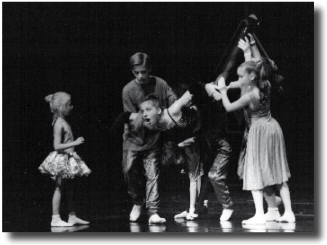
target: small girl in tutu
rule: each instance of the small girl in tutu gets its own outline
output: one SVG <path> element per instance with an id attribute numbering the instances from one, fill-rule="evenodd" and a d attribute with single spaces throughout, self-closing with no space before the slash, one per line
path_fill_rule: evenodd
<path id="1" fill-rule="evenodd" d="M 91 172 L 84 162 L 74 150 L 74 147 L 84 143 L 84 138 L 80 137 L 74 141 L 72 131 L 70 126 L 65 119 L 69 115 L 73 108 L 70 95 L 64 92 L 57 92 L 57 93 L 46 96 L 45 99 L 50 105 L 51 112 L 53 113 L 54 142 L 53 143 L 55 151 L 51 152 L 48 156 L 38 168 L 41 173 L 50 175 L 52 179 L 56 182 L 56 186 L 52 200 L 53 212 L 51 226 L 72 226 L 75 224 L 88 224 L 89 222 L 79 219 L 74 211 L 70 210 L 68 223 L 61 220 L 59 212 L 60 209 L 61 195 L 65 183 L 65 179 L 72 179 L 76 176 L 88 176 Z M 67 197 L 67 201 L 71 204 L 72 198 L 70 194 Z M 73 193 L 72 189 L 71 191 L 67 193 Z"/>

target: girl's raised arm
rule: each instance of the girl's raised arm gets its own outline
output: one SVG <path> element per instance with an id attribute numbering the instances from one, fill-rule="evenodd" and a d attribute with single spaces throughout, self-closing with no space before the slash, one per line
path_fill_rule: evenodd
<path id="1" fill-rule="evenodd" d="M 251 61 L 252 57 L 251 56 L 251 52 L 250 43 L 247 37 L 245 35 L 245 40 L 241 39 L 239 40 L 238 47 L 243 50 L 244 54 L 245 61 Z"/>
<path id="2" fill-rule="evenodd" d="M 193 95 L 188 91 L 186 91 L 181 98 L 180 98 L 172 104 L 169 108 L 170 113 L 176 115 L 180 114 L 183 107 L 186 107 L 190 105 L 191 104 Z"/>
<path id="3" fill-rule="evenodd" d="M 255 41 L 254 37 L 250 34 L 248 34 L 250 38 L 250 47 L 252 55 L 252 61 L 258 62 L 261 61 L 261 55 L 259 50 L 255 42 Z"/>
<path id="4" fill-rule="evenodd" d="M 226 86 L 225 79 L 226 78 L 222 77 L 218 80 L 218 85 L 213 85 L 216 87 L 214 88 L 220 90 L 222 88 L 226 87 L 227 90 L 230 89 L 241 88 L 241 83 L 240 85 L 239 81 L 232 82 L 227 86 Z"/>

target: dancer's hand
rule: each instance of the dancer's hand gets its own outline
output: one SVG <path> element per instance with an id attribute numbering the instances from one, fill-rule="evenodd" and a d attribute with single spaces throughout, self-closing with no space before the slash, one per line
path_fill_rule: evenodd
<path id="1" fill-rule="evenodd" d="M 251 52 L 250 48 L 250 44 L 249 40 L 245 35 L 245 40 L 241 39 L 240 39 L 238 43 L 238 47 L 243 50 L 244 53 L 249 53 Z"/>
<path id="2" fill-rule="evenodd" d="M 218 84 L 217 89 L 219 90 L 221 88 L 226 86 L 225 79 L 226 78 L 222 77 L 218 80 Z"/>
<path id="3" fill-rule="evenodd" d="M 221 77 L 218 82 L 218 84 L 217 89 L 218 89 L 220 93 L 225 94 L 226 94 L 228 89 L 230 88 L 228 87 L 227 87 L 225 82 L 225 78 Z"/>
<path id="4" fill-rule="evenodd" d="M 188 92 L 186 92 L 181 98 L 181 100 L 184 106 L 187 107 L 191 105 L 192 101 L 192 99 L 193 95 Z"/>
<path id="5" fill-rule="evenodd" d="M 215 91 L 212 96 L 216 102 L 217 101 L 218 101 L 222 99 L 221 93 L 217 91 Z"/>
<path id="6" fill-rule="evenodd" d="M 212 97 L 213 94 L 215 94 L 213 93 L 217 91 L 217 86 L 211 83 L 209 83 L 205 85 L 205 90 L 206 90 L 209 97 Z"/>
<path id="7" fill-rule="evenodd" d="M 227 93 L 227 90 L 230 88 L 227 86 L 226 85 L 224 77 L 222 77 L 218 80 L 218 84 L 217 88 L 220 92 L 221 93 Z"/>
<path id="8" fill-rule="evenodd" d="M 79 145 L 84 143 L 84 138 L 82 137 L 80 137 L 75 140 L 76 145 Z"/>

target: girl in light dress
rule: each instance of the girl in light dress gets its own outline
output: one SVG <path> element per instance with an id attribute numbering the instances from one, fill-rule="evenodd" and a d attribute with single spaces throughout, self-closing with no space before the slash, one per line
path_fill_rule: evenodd
<path id="1" fill-rule="evenodd" d="M 268 71 L 271 65 L 266 61 L 256 62 L 251 60 L 245 62 L 239 66 L 237 73 L 239 77 L 238 81 L 230 83 L 227 87 L 223 78 L 221 78 L 216 87 L 221 93 L 223 104 L 227 112 L 231 112 L 243 108 L 247 125 L 244 136 L 246 144 L 242 144 L 243 147 L 241 151 L 238 169 L 238 173 L 243 182 L 243 190 L 251 190 L 254 201 L 256 213 L 253 217 L 242 222 L 244 224 L 263 224 L 267 221 L 275 220 L 279 222 L 295 222 L 295 217 L 291 205 L 290 192 L 286 181 L 290 178 L 290 174 L 286 154 L 286 149 L 283 134 L 279 124 L 271 115 L 270 108 L 270 98 L 271 86 Z M 285 211 L 284 215 L 280 217 L 275 197 L 273 191 L 273 186 L 276 186 L 280 193 L 284 205 Z M 241 97 L 236 101 L 231 103 L 227 95 L 228 89 L 238 88 L 241 89 Z M 249 41 L 246 39 L 241 42 L 245 56 L 251 52 L 248 46 Z M 264 196 L 268 204 L 268 212 L 264 215 L 263 202 Z"/>

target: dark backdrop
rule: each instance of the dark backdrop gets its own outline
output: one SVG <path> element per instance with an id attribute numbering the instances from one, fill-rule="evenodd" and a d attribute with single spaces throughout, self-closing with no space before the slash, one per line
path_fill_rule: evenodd
<path id="1" fill-rule="evenodd" d="M 37 168 L 52 149 L 52 121 L 49 106 L 44 100 L 45 95 L 58 91 L 65 91 L 71 94 L 74 106 L 74 113 L 70 119 L 75 137 L 83 136 L 86 143 L 76 148 L 93 172 L 86 180 L 76 182 L 81 191 L 80 199 L 88 203 L 87 208 L 105 208 L 127 198 L 126 189 L 121 172 L 121 139 L 113 139 L 109 131 L 112 122 L 122 110 L 121 93 L 123 86 L 133 78 L 129 65 L 129 57 L 137 51 L 147 52 L 153 59 L 153 74 L 164 79 L 174 88 L 180 82 L 193 80 L 210 81 L 216 78 L 215 69 L 241 19 L 253 13 L 263 20 L 256 33 L 268 54 L 277 64 L 284 78 L 284 93 L 273 101 L 272 114 L 279 122 L 283 130 L 287 147 L 287 153 L 292 176 L 289 185 L 310 185 L 313 193 L 314 153 L 314 63 L 313 59 L 314 39 L 313 3 L 8 3 L 3 3 L 3 181 L 3 223 L 10 222 L 13 214 L 22 215 L 27 211 L 36 215 L 43 213 L 51 213 L 51 199 L 53 188 L 50 180 L 39 173 Z M 188 181 L 172 170 L 165 170 L 162 179 L 162 192 L 166 193 L 188 189 L 178 187 Z M 230 183 L 240 183 L 236 175 L 236 163 L 242 134 L 235 132 L 228 136 L 234 150 L 229 178 Z"/>

